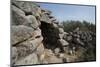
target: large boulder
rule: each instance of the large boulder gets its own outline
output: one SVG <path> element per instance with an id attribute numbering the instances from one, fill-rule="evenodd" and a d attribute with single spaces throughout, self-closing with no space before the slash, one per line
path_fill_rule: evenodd
<path id="1" fill-rule="evenodd" d="M 35 12 L 30 10 L 31 9 L 35 10 L 36 13 L 33 14 L 39 14 L 40 15 L 41 14 L 41 9 L 40 8 L 37 8 L 37 10 L 35 9 L 35 7 L 34 8 L 28 8 L 28 9 L 26 9 L 27 8 L 27 6 L 29 7 L 31 7 L 32 4 L 30 5 L 31 2 L 29 3 L 28 2 L 14 2 L 14 4 L 12 4 L 12 6 L 11 6 L 12 8 L 11 9 L 12 10 L 12 23 L 13 25 L 25 25 L 25 26 L 28 26 L 33 28 L 37 28 L 39 25 L 40 23 L 39 21 L 37 21 L 37 19 L 36 19 L 36 15 L 31 14 L 32 12 Z M 25 4 L 28 4 L 25 6 Z M 18 8 L 17 6 L 19 6 Z M 23 7 L 21 7 L 22 5 Z M 16 5 L 18 5 L 16 6 Z M 24 9 L 24 8 L 26 8 Z M 37 10 L 39 10 L 37 11 Z M 25 12 L 25 11 L 27 11 Z M 31 11 L 31 13 L 30 12 Z M 34 4 L 33 4 L 34 5 Z M 24 6 L 23 5 L 24 5 Z M 28 11 L 29 10 L 29 11 Z"/>
<path id="2" fill-rule="evenodd" d="M 30 15 L 26 16 L 26 18 L 28 23 L 23 23 L 23 25 L 26 25 L 32 27 L 34 29 L 38 28 L 39 27 L 39 23 L 36 18 L 36 17 L 32 15 Z"/>
<path id="3" fill-rule="evenodd" d="M 37 28 L 39 25 L 38 21 L 37 21 L 35 16 L 31 15 L 25 16 L 25 13 L 20 9 L 13 5 L 12 6 L 12 25 L 23 25 L 28 26 L 33 28 Z"/>
<path id="4" fill-rule="evenodd" d="M 32 53 L 33 52 L 35 52 L 37 48 L 41 43 L 43 39 L 43 37 L 39 37 L 41 38 L 37 38 L 33 40 L 30 40 L 30 39 L 22 43 L 18 44 L 17 44 L 16 48 L 17 47 L 19 55 L 20 58 L 28 55 Z"/>
<path id="5" fill-rule="evenodd" d="M 58 44 L 60 44 L 62 46 L 68 46 L 70 44 L 68 42 L 63 39 L 58 39 Z"/>
<path id="6" fill-rule="evenodd" d="M 33 2 L 26 2 L 20 1 L 22 2 L 17 1 L 13 1 L 12 4 L 16 6 L 22 10 L 27 14 L 25 15 L 29 15 L 40 16 L 39 13 L 40 15 L 41 11 L 39 7 L 40 6 Z"/>
<path id="7" fill-rule="evenodd" d="M 31 38 L 33 35 L 33 31 L 35 31 L 31 28 L 23 25 L 18 25 L 20 26 L 11 26 L 11 44 L 14 45 L 19 42 L 26 40 L 29 38 Z"/>
<path id="8" fill-rule="evenodd" d="M 25 16 L 25 12 L 20 9 L 17 7 L 13 5 L 11 5 L 11 10 L 17 14 L 23 16 Z"/>
<path id="9" fill-rule="evenodd" d="M 19 25 L 24 23 L 28 23 L 26 21 L 25 13 L 20 9 L 13 5 L 11 6 L 12 14 L 11 12 L 12 16 L 11 15 L 12 19 L 12 25 Z"/>

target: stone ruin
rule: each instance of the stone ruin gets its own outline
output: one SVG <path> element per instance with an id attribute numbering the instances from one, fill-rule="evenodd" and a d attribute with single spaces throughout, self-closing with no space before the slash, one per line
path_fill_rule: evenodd
<path id="1" fill-rule="evenodd" d="M 48 10 L 41 8 L 37 3 L 31 2 L 18 1 L 12 0 L 11 5 L 11 60 L 13 65 L 22 65 L 39 64 L 57 63 L 64 63 L 71 62 L 84 61 L 80 59 L 80 58 L 88 48 L 88 47 L 93 48 L 95 47 L 95 33 L 88 31 L 90 32 L 83 32 L 79 30 L 78 29 L 68 33 L 64 31 L 62 27 L 59 23 L 53 15 L 52 17 L 52 12 Z"/>

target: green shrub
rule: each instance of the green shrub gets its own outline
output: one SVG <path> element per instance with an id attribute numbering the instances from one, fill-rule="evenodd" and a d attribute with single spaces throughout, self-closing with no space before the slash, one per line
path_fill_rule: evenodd
<path id="1" fill-rule="evenodd" d="M 62 23 L 64 27 L 64 29 L 67 33 L 68 32 L 75 30 L 78 26 L 80 30 L 83 31 L 90 31 L 95 32 L 96 30 L 95 26 L 96 28 L 95 24 L 85 21 L 75 21 L 72 20 L 68 21 L 63 21 Z"/>

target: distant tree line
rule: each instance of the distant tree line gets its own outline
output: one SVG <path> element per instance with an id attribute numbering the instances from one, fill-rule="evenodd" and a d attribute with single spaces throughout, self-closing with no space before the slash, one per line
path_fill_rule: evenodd
<path id="1" fill-rule="evenodd" d="M 68 21 L 63 21 L 62 24 L 65 31 L 68 32 L 75 30 L 78 26 L 80 30 L 83 31 L 91 31 L 95 33 L 96 31 L 96 25 L 92 23 L 85 21 L 75 21 L 72 20 Z"/>

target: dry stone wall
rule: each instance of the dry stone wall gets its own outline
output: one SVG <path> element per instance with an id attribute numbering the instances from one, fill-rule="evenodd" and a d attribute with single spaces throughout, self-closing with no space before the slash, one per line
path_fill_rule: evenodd
<path id="1" fill-rule="evenodd" d="M 11 60 L 12 58 L 12 64 L 15 65 L 40 64 L 57 63 L 72 62 L 79 61 L 78 59 L 86 49 L 84 48 L 88 46 L 86 45 L 87 43 L 89 47 L 93 39 L 95 40 L 95 34 L 91 32 L 85 32 L 85 33 L 80 31 L 76 31 L 68 33 L 64 31 L 62 27 L 60 27 L 59 22 L 54 18 L 56 17 L 52 16 L 52 12 L 48 10 L 44 9 L 41 8 L 37 3 L 31 2 L 18 1 L 12 0 L 11 5 L 11 20 L 12 18 L 11 25 L 11 41 L 12 55 Z M 82 52 L 76 52 L 80 50 Z M 92 48 L 93 46 L 93 45 L 91 46 Z M 92 40 L 90 39 L 93 38 Z M 95 41 L 94 44 L 95 46 Z M 90 40 L 91 42 L 89 42 Z"/>

